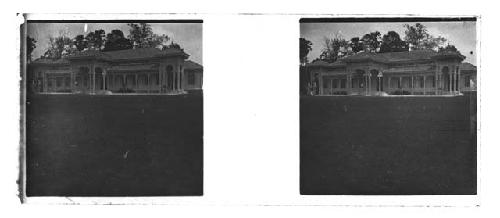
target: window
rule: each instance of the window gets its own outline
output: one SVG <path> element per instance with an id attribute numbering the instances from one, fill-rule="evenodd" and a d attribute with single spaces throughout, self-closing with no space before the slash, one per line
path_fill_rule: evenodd
<path id="1" fill-rule="evenodd" d="M 336 89 L 337 87 L 338 89 L 338 79 L 333 79 L 332 82 L 332 88 Z"/>
<path id="2" fill-rule="evenodd" d="M 465 76 L 464 81 L 465 85 L 464 83 L 465 87 L 469 88 L 470 86 L 470 84 L 471 76 L 467 75 L 469 76 Z"/>
<path id="3" fill-rule="evenodd" d="M 194 85 L 195 83 L 195 76 L 194 72 L 188 72 L 188 84 L 190 85 Z"/>
<path id="4" fill-rule="evenodd" d="M 435 87 L 435 80 L 434 76 L 430 76 L 425 79 L 427 80 L 426 83 L 426 87 L 429 83 L 430 85 L 430 87 Z M 431 82 L 427 82 L 429 79 Z"/>
<path id="5" fill-rule="evenodd" d="M 418 88 L 423 88 L 424 86 L 424 77 L 422 76 L 418 76 L 417 79 L 417 84 Z"/>
<path id="6" fill-rule="evenodd" d="M 56 80 L 56 87 L 61 87 L 62 85 L 62 78 L 61 77 L 57 77 Z"/>
<path id="7" fill-rule="evenodd" d="M 326 88 L 324 89 L 329 88 L 330 79 L 324 78 L 323 81 L 323 88 Z"/>
<path id="8" fill-rule="evenodd" d="M 52 87 L 52 80 L 50 77 L 48 80 L 48 87 Z"/>
<path id="9" fill-rule="evenodd" d="M 346 88 L 346 79 L 341 79 L 340 82 L 340 88 Z"/>
<path id="10" fill-rule="evenodd" d="M 155 73 L 154 75 L 153 73 L 155 84 L 158 85 L 159 85 L 159 73 Z"/>
<path id="11" fill-rule="evenodd" d="M 66 87 L 69 87 L 71 82 L 70 83 L 70 78 L 69 77 L 65 77 L 65 78 L 64 82 Z"/>

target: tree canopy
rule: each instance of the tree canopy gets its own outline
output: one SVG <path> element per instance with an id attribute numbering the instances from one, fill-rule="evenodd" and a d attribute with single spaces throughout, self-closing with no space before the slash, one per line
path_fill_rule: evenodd
<path id="1" fill-rule="evenodd" d="M 304 38 L 300 38 L 299 40 L 300 48 L 299 46 L 300 63 L 303 65 L 307 63 L 308 63 L 308 61 L 307 57 L 308 53 L 312 50 L 312 42 Z"/>
<path id="2" fill-rule="evenodd" d="M 57 59 L 78 51 L 90 50 L 111 51 L 138 48 L 157 48 L 161 49 L 170 48 L 177 48 L 182 49 L 180 45 L 172 41 L 169 46 L 167 43 L 170 39 L 166 34 L 159 35 L 154 33 L 150 24 L 144 23 L 134 24 L 136 23 L 129 23 L 129 35 L 125 37 L 124 33 L 120 30 L 116 29 L 107 34 L 101 29 L 90 32 L 86 35 L 80 34 L 72 38 L 68 37 L 67 34 L 63 33 L 55 37 L 51 36 L 49 39 L 48 47 L 42 56 L 42 58 L 46 58 Z M 31 53 L 36 46 L 34 46 L 35 40 L 27 37 L 28 55 L 31 55 Z M 30 47 L 30 43 L 32 43 L 34 47 Z"/>
<path id="3" fill-rule="evenodd" d="M 432 49 L 434 50 L 442 46 L 447 40 L 441 36 L 435 37 L 429 34 L 427 29 L 423 24 L 417 23 L 413 26 L 406 24 L 403 26 L 406 28 L 405 33 L 405 40 L 411 48 L 416 50 L 427 49 Z"/>
<path id="4" fill-rule="evenodd" d="M 106 39 L 103 51 L 111 51 L 129 49 L 133 48 L 133 45 L 130 39 L 126 38 L 121 30 L 112 30 L 111 33 L 106 34 Z"/>
<path id="5" fill-rule="evenodd" d="M 49 43 L 48 48 L 42 56 L 43 58 L 58 59 L 69 54 L 73 53 L 74 51 L 71 46 L 73 40 L 70 38 L 64 35 L 59 35 L 61 36 L 54 37 L 50 37 L 49 39 Z"/>
<path id="6" fill-rule="evenodd" d="M 349 42 L 341 37 L 341 36 L 338 35 L 333 38 L 324 38 L 324 47 L 320 55 L 320 60 L 331 63 L 347 55 L 349 44 Z"/>
<path id="7" fill-rule="evenodd" d="M 425 26 L 420 23 L 416 23 L 415 25 L 404 24 L 405 32 L 404 39 L 395 31 L 389 31 L 382 36 L 380 32 L 376 31 L 365 34 L 361 37 L 353 37 L 348 41 L 343 39 L 339 34 L 332 38 L 325 37 L 322 51 L 318 59 L 327 62 L 334 62 L 340 58 L 352 55 L 361 52 L 383 53 L 388 52 L 400 52 L 412 50 L 416 50 L 429 49 L 437 51 L 459 51 L 453 45 L 443 46 L 447 42 L 446 38 L 439 36 L 435 37 L 430 34 Z M 303 62 L 302 57 L 302 40 L 301 43 L 301 63 Z"/>
<path id="8" fill-rule="evenodd" d="M 160 46 L 163 47 L 170 39 L 167 35 L 163 34 L 164 35 L 158 35 L 153 33 L 151 25 L 146 23 L 141 23 L 137 24 L 136 23 L 132 23 L 128 24 L 130 28 L 130 33 L 128 37 L 136 48 L 156 48 Z"/>
<path id="9" fill-rule="evenodd" d="M 361 39 L 363 45 L 366 52 L 378 52 L 381 42 L 381 35 L 379 31 L 375 31 L 364 35 Z"/>
<path id="10" fill-rule="evenodd" d="M 408 47 L 406 42 L 402 40 L 397 32 L 393 31 L 390 31 L 382 37 L 382 42 L 380 46 L 380 53 L 391 52 L 395 52 L 408 51 Z"/>
<path id="11" fill-rule="evenodd" d="M 36 43 L 37 41 L 35 39 L 28 36 L 26 38 L 27 59 L 29 61 L 33 60 L 32 59 L 32 53 L 33 51 L 36 47 Z"/>

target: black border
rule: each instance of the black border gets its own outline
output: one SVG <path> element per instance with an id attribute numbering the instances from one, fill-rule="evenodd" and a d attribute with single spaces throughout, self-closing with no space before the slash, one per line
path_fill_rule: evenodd
<path id="1" fill-rule="evenodd" d="M 203 23 L 203 20 L 199 19 L 168 20 L 115 20 L 87 20 L 83 19 L 81 20 L 27 20 L 27 23 Z"/>
<path id="2" fill-rule="evenodd" d="M 369 22 L 427 22 L 458 22 L 473 21 L 477 21 L 477 17 L 472 16 L 470 17 L 350 17 L 328 18 L 302 18 L 298 21 L 301 23 L 348 23 Z"/>

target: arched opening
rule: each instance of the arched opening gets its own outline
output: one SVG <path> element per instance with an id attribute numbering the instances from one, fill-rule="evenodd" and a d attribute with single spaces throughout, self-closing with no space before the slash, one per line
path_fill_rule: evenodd
<path id="1" fill-rule="evenodd" d="M 89 89 L 90 83 L 90 73 L 89 75 L 90 69 L 86 67 L 80 67 L 76 75 L 75 82 L 75 88 L 80 91 L 85 91 Z"/>
<path id="2" fill-rule="evenodd" d="M 371 75 L 370 79 L 371 85 L 371 90 L 374 91 L 383 91 L 383 80 L 381 76 L 379 79 L 378 74 L 379 76 L 379 71 L 375 69 L 374 69 L 370 71 L 370 75 Z"/>
<path id="3" fill-rule="evenodd" d="M 351 83 L 351 86 L 353 90 L 358 91 L 358 92 L 363 91 L 366 86 L 365 76 L 365 72 L 366 71 L 362 70 L 357 69 L 354 74 L 353 72 Z"/>
<path id="4" fill-rule="evenodd" d="M 142 89 L 147 88 L 148 84 L 148 78 L 146 74 L 139 74 L 138 79 L 138 87 Z"/>
<path id="5" fill-rule="evenodd" d="M 451 79 L 449 71 L 449 68 L 446 66 L 444 66 L 441 71 L 442 73 L 442 79 L 444 84 L 443 85 L 443 90 L 445 91 L 449 91 L 451 90 L 450 83 Z"/>
<path id="6" fill-rule="evenodd" d="M 96 81 L 95 79 L 96 85 L 96 89 L 100 90 L 104 90 L 105 86 L 104 82 L 105 82 L 103 78 L 103 72 L 102 68 L 98 67 L 94 69 L 95 73 Z"/>
<path id="7" fill-rule="evenodd" d="M 125 83 L 126 89 L 134 90 L 133 89 L 135 88 L 136 84 L 135 75 L 131 74 L 127 74 L 125 77 Z"/>
<path id="8" fill-rule="evenodd" d="M 123 80 L 123 75 L 119 74 L 118 74 L 114 76 L 113 86 L 119 89 L 124 89 L 125 87 L 124 78 Z"/>
<path id="9" fill-rule="evenodd" d="M 173 66 L 169 65 L 166 67 L 167 81 L 167 86 L 168 90 L 173 90 L 174 88 L 174 81 L 175 83 L 174 79 L 173 70 Z"/>

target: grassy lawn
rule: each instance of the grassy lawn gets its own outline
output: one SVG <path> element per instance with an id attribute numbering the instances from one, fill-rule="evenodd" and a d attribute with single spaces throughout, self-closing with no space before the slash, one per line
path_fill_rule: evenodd
<path id="1" fill-rule="evenodd" d="M 320 96 L 316 97 L 300 97 L 300 159 L 301 163 L 300 188 L 302 194 L 318 195 L 327 194 L 476 194 L 476 136 L 474 127 L 471 123 L 471 116 L 476 114 L 476 100 L 475 96 L 443 97 L 352 97 L 341 96 L 333 97 Z"/>
<path id="2" fill-rule="evenodd" d="M 203 104 L 202 95 L 193 95 L 165 96 L 158 95 L 148 96 L 111 96 L 67 95 L 29 95 L 27 105 L 27 196 L 156 196 L 179 195 L 203 195 Z"/>

